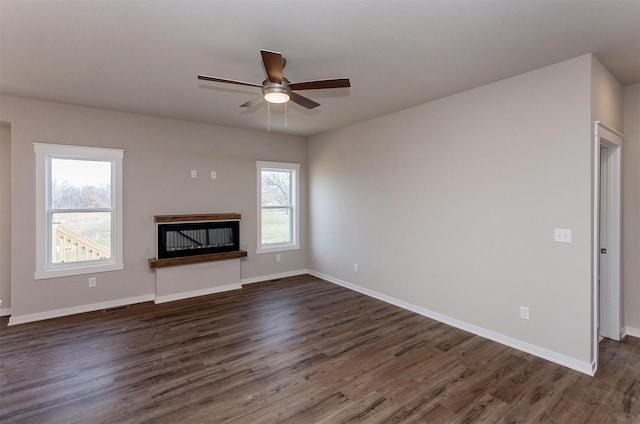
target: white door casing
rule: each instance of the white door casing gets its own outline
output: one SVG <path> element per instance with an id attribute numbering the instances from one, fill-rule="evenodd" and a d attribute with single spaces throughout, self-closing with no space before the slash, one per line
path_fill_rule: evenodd
<path id="1" fill-rule="evenodd" d="M 594 366 L 597 367 L 598 355 L 598 343 L 600 335 L 616 340 L 621 339 L 621 283 L 620 279 L 621 265 L 621 155 L 623 135 L 596 120 L 594 124 L 593 165 L 593 204 L 593 267 L 592 271 L 593 285 L 593 308 L 594 314 L 593 333 L 593 344 Z M 601 249 L 606 249 L 606 253 L 602 253 Z"/>

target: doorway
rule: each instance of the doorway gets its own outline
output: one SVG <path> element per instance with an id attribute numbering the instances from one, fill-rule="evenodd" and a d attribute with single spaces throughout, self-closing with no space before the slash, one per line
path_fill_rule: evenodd
<path id="1" fill-rule="evenodd" d="M 620 133 L 598 122 L 594 122 L 594 129 L 594 227 L 593 259 L 594 295 L 594 365 L 597 366 L 598 344 L 603 337 L 619 341 L 622 333 L 621 282 L 621 152 L 623 137 Z"/>

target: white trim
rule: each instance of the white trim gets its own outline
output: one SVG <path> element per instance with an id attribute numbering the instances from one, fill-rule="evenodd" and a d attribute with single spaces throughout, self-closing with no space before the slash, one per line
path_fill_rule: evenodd
<path id="1" fill-rule="evenodd" d="M 65 145 L 33 142 L 35 153 L 51 154 L 64 156 L 81 158 L 85 157 L 122 159 L 124 155 L 124 150 L 120 149 L 93 147 L 69 145 Z"/>
<path id="2" fill-rule="evenodd" d="M 308 274 L 310 272 L 306 269 L 291 271 L 281 273 L 243 279 L 240 284 L 232 284 L 201 290 L 168 295 L 157 297 L 152 294 L 86 305 L 18 316 L 11 316 L 8 325 L 15 325 L 88 312 L 151 301 L 157 304 L 204 295 L 233 290 L 242 289 L 242 285 L 269 281 L 271 280 L 293 276 Z M 11 308 L 4 308 L 0 310 L 0 316 L 6 316 L 11 315 Z"/>
<path id="3" fill-rule="evenodd" d="M 293 250 L 300 250 L 300 246 L 287 243 L 288 244 L 273 244 L 268 247 L 260 247 L 256 249 L 256 254 L 261 254 L 281 252 Z"/>
<path id="4" fill-rule="evenodd" d="M 33 143 L 35 155 L 36 177 L 35 193 L 36 197 L 36 269 L 33 276 L 36 280 L 68 276 L 120 270 L 124 269 L 123 254 L 123 164 L 124 150 L 120 149 L 40 143 Z M 48 157 L 54 155 L 79 159 L 93 159 L 110 160 L 113 168 L 112 179 L 112 206 L 113 214 L 111 240 L 112 254 L 111 259 L 80 262 L 64 264 L 51 264 L 49 252 L 51 244 L 50 231 L 47 227 L 47 190 L 46 186 L 48 182 Z"/>
<path id="5" fill-rule="evenodd" d="M 622 310 L 620 301 L 621 239 L 620 216 L 621 210 L 620 187 L 621 151 L 623 139 L 622 133 L 612 129 L 598 121 L 593 122 L 592 168 L 593 179 L 592 184 L 592 315 L 592 357 L 596 370 L 599 362 L 599 347 L 600 333 L 599 329 L 600 315 L 599 265 L 600 251 L 600 232 L 599 228 L 600 220 L 600 185 L 601 177 L 600 172 L 601 160 L 600 153 L 601 145 L 611 148 L 610 158 L 613 166 L 609 174 L 607 224 L 609 242 L 607 248 L 607 262 L 608 266 L 607 279 L 608 283 L 613 289 L 608 303 L 613 310 L 617 309 L 618 314 Z M 607 332 L 619 340 L 622 331 L 620 318 L 613 319 Z"/>
<path id="6" fill-rule="evenodd" d="M 242 289 L 241 284 L 231 284 L 193 291 L 179 293 L 161 296 L 157 296 L 153 299 L 155 304 L 163 303 L 206 295 L 222 292 L 234 290 Z"/>
<path id="7" fill-rule="evenodd" d="M 96 261 L 87 261 L 85 266 L 75 266 L 72 268 L 66 268 L 62 269 L 45 271 L 37 270 L 34 274 L 34 279 L 38 280 L 63 277 L 69 276 L 90 274 L 121 270 L 123 269 L 123 265 L 118 263 L 106 264 L 102 264 L 102 261 L 94 260 Z"/>
<path id="8" fill-rule="evenodd" d="M 594 122 L 598 127 L 603 129 L 623 139 L 624 138 L 624 134 L 623 133 L 612 128 L 604 124 L 600 121 L 594 121 Z M 603 133 L 603 138 L 608 139 Z"/>
<path id="9" fill-rule="evenodd" d="M 550 361 L 563 366 L 570 368 L 588 375 L 593 376 L 595 372 L 595 364 L 581 361 L 538 346 L 527 343 L 522 341 L 448 316 L 371 290 L 359 286 L 309 269 L 309 274 L 322 279 L 399 307 L 435 320 L 482 337 Z"/>
<path id="10" fill-rule="evenodd" d="M 53 310 L 32 314 L 20 315 L 16 316 L 12 315 L 9 320 L 8 326 L 14 325 L 66 316 L 71 315 L 95 311 L 123 306 L 152 301 L 155 297 L 151 294 L 103 302 Z"/>
<path id="11" fill-rule="evenodd" d="M 304 269 L 300 269 L 302 270 L 297 270 L 274 274 L 263 276 L 254 277 L 242 279 L 241 282 L 242 285 L 246 285 L 264 282 L 273 280 L 278 279 L 300 275 L 308 274 L 310 270 Z"/>
<path id="12" fill-rule="evenodd" d="M 635 328 L 627 326 L 623 328 L 623 337 L 628 336 L 639 338 L 640 338 L 640 328 Z"/>

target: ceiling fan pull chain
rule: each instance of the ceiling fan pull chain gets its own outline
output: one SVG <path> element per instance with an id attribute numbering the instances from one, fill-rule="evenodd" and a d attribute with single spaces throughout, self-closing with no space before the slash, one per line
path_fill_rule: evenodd
<path id="1" fill-rule="evenodd" d="M 284 125 L 287 126 L 288 124 L 288 102 L 286 102 L 285 105 L 285 121 Z"/>
<path id="2" fill-rule="evenodd" d="M 268 102 L 267 101 L 268 118 L 268 132 L 270 132 L 270 103 Z"/>

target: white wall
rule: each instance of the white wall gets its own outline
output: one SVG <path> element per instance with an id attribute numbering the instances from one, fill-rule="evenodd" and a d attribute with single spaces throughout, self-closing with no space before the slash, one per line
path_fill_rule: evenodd
<path id="1" fill-rule="evenodd" d="M 484 330 L 543 353 L 551 353 L 554 359 L 587 370 L 593 360 L 591 350 L 591 54 L 309 139 L 310 202 L 309 207 L 310 268 L 319 273 Z M 573 244 L 553 242 L 553 228 L 572 228 Z M 519 319 L 519 306 L 530 307 L 530 321 Z M 360 272 L 353 272 L 353 263 L 359 263 Z"/>
<path id="2" fill-rule="evenodd" d="M 624 88 L 624 142 L 622 160 L 622 183 L 623 187 L 622 210 L 623 263 L 622 268 L 623 290 L 623 322 L 629 332 L 640 338 L 640 197 L 640 83 Z"/>
<path id="3" fill-rule="evenodd" d="M 592 121 L 600 121 L 607 126 L 616 130 L 622 133 L 624 116 L 623 109 L 623 87 L 596 58 L 592 56 L 592 98 L 591 102 L 592 110 Z"/>
<path id="4" fill-rule="evenodd" d="M 2 302 L 0 305 L 0 315 L 7 315 L 11 304 L 11 292 L 10 288 L 11 266 L 11 168 L 11 130 L 9 126 L 5 126 L 0 123 L 0 299 Z"/>
<path id="5" fill-rule="evenodd" d="M 247 279 L 292 271 L 306 268 L 306 233 L 302 233 L 302 250 L 281 252 L 282 262 L 276 263 L 273 254 L 256 255 L 256 160 L 300 162 L 302 187 L 306 188 L 306 142 L 304 138 L 228 128 L 146 116 L 3 96 L 0 120 L 11 122 L 13 194 L 11 291 L 12 295 L 12 319 L 25 315 L 145 296 L 154 293 L 155 276 L 146 263 L 154 254 L 154 214 L 237 212 L 242 213 L 241 230 L 241 249 L 248 251 L 249 257 L 242 260 L 241 277 Z M 124 148 L 124 270 L 97 274 L 97 287 L 89 289 L 86 276 L 39 280 L 34 280 L 35 262 L 35 195 L 33 142 Z M 306 216 L 306 189 L 301 194 L 303 221 Z M 199 179 L 190 179 L 191 169 L 198 170 Z M 216 170 L 217 180 L 210 180 L 209 173 Z M 307 228 L 304 220 L 300 228 Z"/>

